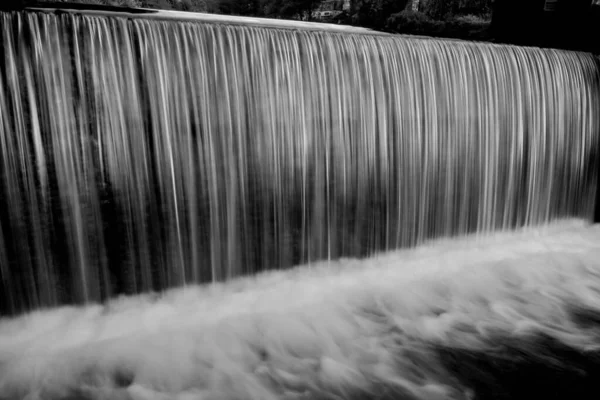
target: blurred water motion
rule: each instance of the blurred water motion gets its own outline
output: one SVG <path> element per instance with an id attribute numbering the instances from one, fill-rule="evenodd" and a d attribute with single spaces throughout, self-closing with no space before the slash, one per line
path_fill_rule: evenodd
<path id="1" fill-rule="evenodd" d="M 134 293 L 194 283 L 226 280 L 232 277 L 319 260 L 368 255 L 380 251 L 415 245 L 429 238 L 534 225 L 567 216 L 592 218 L 596 193 L 600 97 L 598 60 L 589 54 L 432 39 L 121 18 L 117 17 L 14 12 L 0 15 L 0 311 L 12 313 L 38 307 L 100 300 L 121 293 Z"/>

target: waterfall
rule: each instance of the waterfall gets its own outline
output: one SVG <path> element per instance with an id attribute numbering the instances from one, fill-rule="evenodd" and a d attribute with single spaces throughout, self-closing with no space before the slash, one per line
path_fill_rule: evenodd
<path id="1" fill-rule="evenodd" d="M 600 125 L 600 72 L 598 60 L 590 54 L 543 49 L 376 34 L 153 19 L 67 13 L 0 12 L 0 311 L 10 313 L 41 307 L 102 300 L 121 293 L 137 293 L 202 282 L 214 282 L 271 269 L 345 257 L 359 257 L 418 244 L 436 237 L 488 232 L 542 224 L 561 217 L 592 218 L 595 206 Z"/>

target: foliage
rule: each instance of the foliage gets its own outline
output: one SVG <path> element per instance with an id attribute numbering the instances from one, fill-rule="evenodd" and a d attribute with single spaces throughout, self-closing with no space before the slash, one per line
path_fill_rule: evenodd
<path id="1" fill-rule="evenodd" d="M 492 0 L 422 0 L 422 7 L 421 11 L 431 18 L 438 20 L 448 20 L 457 15 L 466 15 L 470 14 L 475 15 L 484 15 L 488 16 L 491 12 Z"/>
<path id="2" fill-rule="evenodd" d="M 406 7 L 408 0 L 354 0 L 354 12 L 351 17 L 352 24 L 361 26 L 370 27 L 376 29 L 380 29 L 384 26 L 386 21 L 389 16 L 402 10 Z"/>
<path id="3" fill-rule="evenodd" d="M 424 13 L 406 10 L 388 17 L 387 26 L 388 30 L 394 31 L 399 33 L 422 34 L 426 32 L 435 32 L 441 30 L 442 22 L 431 18 Z"/>
<path id="4" fill-rule="evenodd" d="M 74 0 L 80 3 L 139 8 L 137 7 L 170 10 L 175 10 L 199 12 L 207 12 L 231 15 L 238 15 L 257 16 L 277 18 L 299 18 L 303 15 L 308 14 L 317 6 L 318 0 Z M 67 2 L 73 0 L 50 0 L 48 1 Z"/>
<path id="5" fill-rule="evenodd" d="M 402 33 L 480 40 L 489 40 L 489 23 L 492 0 L 419 0 L 419 12 L 408 10 L 411 0 L 351 0 L 351 10 L 338 15 L 333 22 L 369 27 L 373 29 Z M 311 11 L 318 7 L 320 0 L 74 0 L 82 3 L 189 11 L 276 18 L 301 19 L 310 18 Z"/>
<path id="6" fill-rule="evenodd" d="M 399 13 L 392 15 L 387 21 L 387 30 L 399 33 L 442 37 L 459 38 L 473 40 L 488 40 L 490 37 L 489 28 L 490 24 L 489 20 L 476 15 L 455 16 L 445 20 L 438 20 L 431 18 L 424 13 L 405 10 Z"/>

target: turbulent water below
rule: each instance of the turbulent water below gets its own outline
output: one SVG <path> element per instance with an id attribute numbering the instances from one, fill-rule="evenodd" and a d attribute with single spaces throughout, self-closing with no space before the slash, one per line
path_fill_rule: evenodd
<path id="1" fill-rule="evenodd" d="M 542 228 L 436 241 L 413 249 L 382 253 L 363 260 L 347 259 L 235 279 L 229 282 L 175 289 L 165 293 L 114 299 L 106 304 L 40 310 L 16 318 L 0 320 L 0 399 L 230 400 L 301 399 L 483 399 L 596 399 L 600 389 L 600 226 L 571 219 Z"/>

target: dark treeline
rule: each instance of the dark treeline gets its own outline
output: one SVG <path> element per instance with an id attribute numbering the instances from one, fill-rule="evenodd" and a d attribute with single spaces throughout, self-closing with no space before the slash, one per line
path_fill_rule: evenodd
<path id="1" fill-rule="evenodd" d="M 128 7 L 203 12 L 232 15 L 303 20 L 346 24 L 366 27 L 387 32 L 404 33 L 463 38 L 468 39 L 485 40 L 489 38 L 489 30 L 492 0 L 337 0 L 78 0 L 79 3 Z M 334 16 L 325 16 L 320 10 L 331 10 Z"/>
<path id="2" fill-rule="evenodd" d="M 324 22 L 360 26 L 387 32 L 505 43 L 588 51 L 600 54 L 600 42 L 596 39 L 600 33 L 600 0 L 486 0 L 74 0 L 78 3 L 94 5 L 188 11 L 244 16 Z M 0 8 L 5 8 L 7 3 L 61 3 L 61 0 L 5 0 L 0 3 Z"/>

